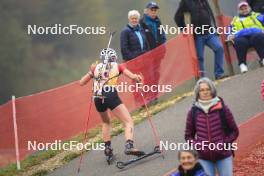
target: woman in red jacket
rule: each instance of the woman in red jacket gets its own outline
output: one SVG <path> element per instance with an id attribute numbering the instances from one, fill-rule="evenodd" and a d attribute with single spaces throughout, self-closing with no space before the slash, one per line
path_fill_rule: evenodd
<path id="1" fill-rule="evenodd" d="M 214 84 L 210 79 L 206 78 L 201 78 L 197 83 L 194 90 L 195 94 L 195 101 L 193 106 L 188 114 L 185 133 L 185 139 L 191 143 L 195 148 L 198 152 L 199 156 L 199 162 L 203 167 L 208 176 L 215 176 L 215 167 L 217 170 L 219 176 L 232 176 L 233 164 L 233 151 L 238 147 L 233 142 L 237 139 L 239 132 L 233 116 L 231 112 L 227 106 L 226 106 L 221 98 L 217 96 L 216 88 Z"/>

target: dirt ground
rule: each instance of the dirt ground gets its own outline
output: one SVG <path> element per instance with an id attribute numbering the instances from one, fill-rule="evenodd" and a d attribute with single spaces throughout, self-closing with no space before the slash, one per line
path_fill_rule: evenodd
<path id="1" fill-rule="evenodd" d="M 251 151 L 251 153 L 239 161 L 236 161 L 235 159 L 234 168 L 234 176 L 260 176 L 264 175 L 264 140 L 261 142 L 260 142 L 253 147 Z"/>

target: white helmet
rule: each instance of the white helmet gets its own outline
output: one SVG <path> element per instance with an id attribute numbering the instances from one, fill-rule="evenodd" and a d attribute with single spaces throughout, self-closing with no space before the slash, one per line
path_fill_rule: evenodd
<path id="1" fill-rule="evenodd" d="M 116 62 L 117 58 L 117 54 L 115 50 L 111 48 L 105 48 L 101 51 L 100 55 L 100 59 L 104 62 L 108 61 L 109 62 Z"/>

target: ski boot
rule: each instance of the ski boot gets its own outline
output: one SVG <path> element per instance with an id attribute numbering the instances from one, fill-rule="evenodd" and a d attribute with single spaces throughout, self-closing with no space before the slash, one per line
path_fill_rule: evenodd
<path id="1" fill-rule="evenodd" d="M 139 150 L 135 148 L 134 149 L 133 141 L 131 140 L 127 140 L 125 147 L 125 149 L 124 153 L 127 155 L 133 155 L 139 157 L 145 155 L 145 152 Z"/>
<path id="2" fill-rule="evenodd" d="M 104 153 L 106 157 L 106 162 L 107 160 L 108 165 L 112 164 L 113 160 L 114 160 L 113 149 L 112 150 L 111 146 L 105 146 L 105 150 Z"/>

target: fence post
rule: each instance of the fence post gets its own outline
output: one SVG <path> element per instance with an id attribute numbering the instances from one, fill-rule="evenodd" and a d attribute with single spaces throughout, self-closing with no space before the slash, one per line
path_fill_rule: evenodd
<path id="1" fill-rule="evenodd" d="M 16 105 L 15 100 L 16 102 L 15 96 L 12 96 L 12 104 L 13 120 L 14 133 L 15 139 L 15 143 L 16 159 L 17 169 L 19 170 L 21 169 L 20 162 L 19 146 L 18 139 L 17 126 L 16 111 Z"/>
<path id="2" fill-rule="evenodd" d="M 224 49 L 225 58 L 227 62 L 228 69 L 231 75 L 234 75 L 234 71 L 233 67 L 230 53 L 228 43 L 227 45 L 225 35 L 222 34 L 220 37 L 222 41 Z M 218 26 L 224 27 L 224 17 L 222 12 L 221 9 L 219 2 L 219 0 L 213 0 L 213 2 L 214 6 L 217 19 Z"/>
<path id="3" fill-rule="evenodd" d="M 195 77 L 196 82 L 199 79 L 200 75 L 198 61 L 196 50 L 195 42 L 194 40 L 194 36 L 191 34 L 190 33 L 187 37 L 188 46 L 191 54 L 191 57 L 193 65 L 193 70 Z M 191 25 L 191 17 L 190 13 L 184 13 L 184 20 L 186 25 Z M 192 30 L 191 27 L 192 26 L 189 26 L 189 30 Z"/>

